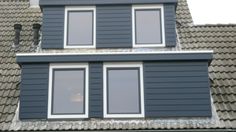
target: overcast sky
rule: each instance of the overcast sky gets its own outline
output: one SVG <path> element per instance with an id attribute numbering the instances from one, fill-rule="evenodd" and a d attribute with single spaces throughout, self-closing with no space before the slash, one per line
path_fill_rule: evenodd
<path id="1" fill-rule="evenodd" d="M 236 24 L 236 0 L 187 0 L 189 5 L 190 10 L 194 21 L 194 24 L 227 24 L 231 23 L 232 24 Z"/>

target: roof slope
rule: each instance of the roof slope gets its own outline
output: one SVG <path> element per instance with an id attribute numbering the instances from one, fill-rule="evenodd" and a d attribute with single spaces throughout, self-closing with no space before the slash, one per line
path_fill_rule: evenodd
<path id="1" fill-rule="evenodd" d="M 178 0 L 178 3 L 176 13 L 176 17 L 177 25 L 186 26 L 192 26 L 193 24 L 192 16 L 191 15 L 188 5 L 187 0 Z"/>
<path id="2" fill-rule="evenodd" d="M 4 122 L 5 123 L 11 122 L 15 114 L 16 109 L 18 104 L 19 96 L 19 90 L 18 86 L 20 82 L 20 69 L 15 59 L 15 52 L 28 52 L 35 48 L 33 48 L 31 46 L 33 42 L 32 39 L 33 39 L 32 24 L 37 23 L 41 21 L 41 14 L 39 9 L 32 9 L 34 8 L 29 9 L 29 0 L 0 0 L 0 124 Z M 13 48 L 14 30 L 14 24 L 22 24 L 21 40 L 19 48 Z M 0 127 L 1 129 L 1 124 Z"/>
<path id="3" fill-rule="evenodd" d="M 193 50 L 197 49 L 199 50 L 204 49 L 209 49 L 214 50 L 214 58 L 209 68 L 210 76 L 212 81 L 211 87 L 211 91 L 213 98 L 214 103 L 219 117 L 225 123 L 227 127 L 232 127 L 236 128 L 236 25 L 206 25 L 202 26 L 178 27 L 179 36 L 182 48 L 186 50 Z"/>
<path id="4" fill-rule="evenodd" d="M 188 8 L 186 0 L 179 0 L 177 10 L 178 32 L 179 38 L 183 49 L 189 49 L 193 50 L 198 49 L 214 49 L 215 52 L 214 59 L 210 67 L 210 76 L 212 79 L 212 89 L 211 89 L 214 102 L 216 108 L 220 119 L 226 124 L 228 128 L 236 127 L 236 104 L 235 61 L 236 56 L 235 54 L 236 36 L 235 34 L 236 30 L 235 25 L 196 26 L 193 26 L 191 15 Z M 5 123 L 11 123 L 15 114 L 19 97 L 19 90 L 18 85 L 20 81 L 20 69 L 16 63 L 15 58 L 15 52 L 29 52 L 34 50 L 32 38 L 32 24 L 35 23 L 41 22 L 41 13 L 39 9 L 29 8 L 29 0 L 0 0 L 0 75 L 0 131 Z M 41 126 L 38 130 L 56 130 L 60 129 L 65 130 L 69 129 L 70 130 L 74 128 L 76 130 L 83 127 L 89 129 L 86 123 L 71 124 L 66 122 L 38 122 L 35 124 L 26 123 L 24 128 L 28 130 L 33 130 L 37 129 L 36 126 Z M 110 124 L 105 121 L 98 124 L 94 121 L 88 123 L 90 123 L 99 128 L 119 128 L 131 129 L 137 125 L 142 128 L 160 128 L 162 121 L 158 122 L 160 125 L 153 126 L 152 122 L 145 121 L 144 125 L 140 122 L 131 122 L 130 126 L 125 122 L 122 124 L 112 121 L 116 124 Z M 183 125 L 186 121 L 177 120 L 171 120 L 166 124 L 162 124 L 166 127 L 160 129 L 169 129 L 204 128 L 205 121 L 198 124 Z M 16 49 L 12 47 L 14 36 L 14 32 L 13 25 L 17 23 L 22 24 L 23 28 L 21 36 L 21 41 L 20 48 Z M 22 129 L 18 126 L 17 126 L 14 130 Z M 211 128 L 219 128 L 217 127 L 208 127 Z"/>

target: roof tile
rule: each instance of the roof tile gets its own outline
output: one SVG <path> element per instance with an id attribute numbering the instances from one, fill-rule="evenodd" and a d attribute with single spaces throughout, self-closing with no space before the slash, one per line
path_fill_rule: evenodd
<path id="1" fill-rule="evenodd" d="M 32 121 L 26 122 L 18 122 L 18 124 L 13 120 L 18 103 L 20 92 L 18 86 L 20 79 L 20 67 L 16 64 L 15 53 L 20 52 L 29 52 L 34 51 L 34 47 L 32 47 L 32 23 L 41 23 L 41 14 L 40 9 L 34 8 L 29 8 L 29 0 L 0 0 L 0 47 L 0 76 L 1 74 L 0 83 L 0 129 L 2 130 L 6 129 L 19 130 L 80 130 L 117 129 L 167 129 L 208 128 L 229 128 L 236 127 L 236 66 L 236 25 L 214 25 L 194 26 L 190 12 L 186 0 L 179 0 L 176 13 L 178 36 L 183 49 L 188 50 L 198 50 L 207 49 L 214 50 L 214 58 L 209 69 L 209 73 L 212 80 L 211 91 L 216 110 L 219 118 L 225 125 L 207 125 L 207 123 L 211 124 L 212 122 L 208 120 L 199 120 L 195 119 L 190 121 L 180 119 L 178 120 L 169 120 L 165 123 L 163 120 L 131 121 L 116 121 L 95 120 L 80 122 L 72 122 L 68 121 L 60 122 L 41 121 L 37 122 Z M 14 31 L 13 25 L 17 23 L 23 25 L 23 30 L 22 28 L 20 46 L 17 50 L 13 47 Z"/>

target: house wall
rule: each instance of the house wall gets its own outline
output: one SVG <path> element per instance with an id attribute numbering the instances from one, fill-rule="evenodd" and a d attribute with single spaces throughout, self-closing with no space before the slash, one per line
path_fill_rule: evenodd
<path id="1" fill-rule="evenodd" d="M 42 34 L 42 43 L 41 45 L 43 49 L 61 49 L 65 46 L 63 46 L 64 40 L 64 15 L 65 10 L 64 6 L 56 6 L 54 7 L 44 7 L 43 10 L 43 17 Z"/>
<path id="2" fill-rule="evenodd" d="M 40 64 L 26 64 L 22 65 L 22 74 L 21 79 L 22 81 L 20 87 L 20 92 L 21 90 L 20 97 L 20 113 L 19 115 L 20 119 L 45 119 L 47 118 L 47 114 L 48 94 L 48 90 L 49 70 L 49 64 L 47 63 L 42 63 Z"/>
<path id="3" fill-rule="evenodd" d="M 123 4 L 121 5 L 97 5 L 96 10 L 96 48 L 132 48 L 132 4 Z M 64 32 L 65 6 L 44 6 L 43 9 L 43 19 L 42 36 L 43 34 L 42 41 L 42 49 L 63 49 L 64 45 Z M 171 3 L 169 4 L 164 4 L 165 37 L 165 41 L 166 47 L 174 47 L 176 46 L 175 13 L 175 4 Z"/>
<path id="4" fill-rule="evenodd" d="M 198 117 L 207 116 L 211 116 L 210 93 L 209 87 L 208 70 L 208 64 L 205 62 L 189 62 L 181 61 L 183 62 L 174 61 L 172 62 L 144 62 L 144 76 L 145 98 L 145 112 L 146 117 L 177 117 L 194 116 Z"/>
<path id="5" fill-rule="evenodd" d="M 207 117 L 211 117 L 210 93 L 209 89 L 208 72 L 208 61 L 174 61 L 170 62 L 164 61 L 143 61 L 144 81 L 144 85 L 145 117 L 149 118 L 160 117 L 193 117 L 198 116 Z M 41 64 L 37 63 L 33 64 L 22 63 L 22 77 L 20 105 L 20 119 L 47 119 L 47 110 L 48 88 L 49 64 Z M 103 118 L 103 86 L 102 82 L 103 76 L 103 62 L 89 62 L 89 118 Z"/>
<path id="6" fill-rule="evenodd" d="M 90 62 L 89 65 L 89 117 L 92 118 L 101 118 L 103 115 L 103 69 L 103 63 L 101 62 Z"/>
<path id="7" fill-rule="evenodd" d="M 99 5 L 96 7 L 97 13 L 97 40 L 97 48 L 132 48 L 132 9 L 131 5 L 114 5 L 110 6 L 106 5 Z"/>

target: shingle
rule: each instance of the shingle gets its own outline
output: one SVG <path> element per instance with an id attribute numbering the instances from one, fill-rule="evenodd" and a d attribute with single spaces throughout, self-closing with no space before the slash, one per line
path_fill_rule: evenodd
<path id="1" fill-rule="evenodd" d="M 19 52 L 25 52 L 25 51 L 29 52 L 32 42 L 32 23 L 41 23 L 41 13 L 39 8 L 37 9 L 29 8 L 29 0 L 0 0 L 0 57 L 0 95 L 0 124 L 2 123 L 11 122 L 15 114 L 19 98 L 19 90 L 17 86 L 19 82 L 20 78 L 20 68 L 16 62 L 15 57 L 15 53 Z M 22 24 L 23 28 L 21 34 L 21 38 L 20 47 L 17 51 L 13 48 L 14 30 L 13 24 Z"/>
<path id="2" fill-rule="evenodd" d="M 165 122 L 161 120 L 151 120 L 117 121 L 95 120 L 79 122 L 67 121 L 50 122 L 45 121 L 37 122 L 31 121 L 23 123 L 16 127 L 10 129 L 17 130 L 75 130 L 122 129 L 172 129 L 215 128 L 229 128 L 236 127 L 236 67 L 236 25 L 214 25 L 194 26 L 190 12 L 186 0 L 179 0 L 176 13 L 178 34 L 182 48 L 186 50 L 203 50 L 207 49 L 214 50 L 214 58 L 209 69 L 210 78 L 213 79 L 211 87 L 211 92 L 218 116 L 225 125 L 207 125 L 212 123 L 207 120 L 199 121 L 174 120 Z M 1 75 L 0 84 L 0 126 L 7 126 L 4 124 L 12 121 L 16 111 L 19 99 L 19 90 L 18 85 L 20 78 L 20 67 L 16 64 L 15 53 L 20 52 L 30 52 L 34 51 L 32 44 L 32 23 L 41 23 L 41 14 L 40 9 L 34 8 L 29 8 L 29 0 L 0 0 L 0 49 L 0 77 Z M 21 34 L 20 48 L 16 50 L 12 47 L 14 36 L 14 32 L 13 25 L 17 23 L 24 25 Z"/>
<path id="3" fill-rule="evenodd" d="M 180 37 L 180 42 L 183 49 L 188 50 L 201 50 L 203 49 L 214 50 L 214 59 L 211 64 L 209 68 L 209 75 L 213 81 L 211 86 L 211 90 L 213 98 L 217 111 L 219 115 L 220 119 L 225 121 L 226 126 L 232 126 L 236 127 L 235 123 L 236 119 L 235 115 L 236 115 L 235 107 L 236 101 L 236 42 L 236 25 L 206 25 L 198 26 L 178 27 L 178 33 Z"/>

